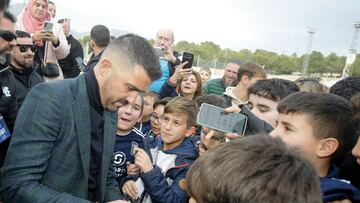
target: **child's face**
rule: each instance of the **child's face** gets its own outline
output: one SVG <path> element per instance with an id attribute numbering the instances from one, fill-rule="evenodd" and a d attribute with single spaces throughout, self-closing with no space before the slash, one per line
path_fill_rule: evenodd
<path id="1" fill-rule="evenodd" d="M 181 83 L 180 88 L 181 88 L 181 92 L 185 94 L 192 94 L 196 92 L 198 84 L 195 75 L 191 74 L 193 75 L 189 75 L 189 76 L 184 78 Z"/>
<path id="2" fill-rule="evenodd" d="M 308 120 L 310 120 L 306 114 L 296 113 L 291 114 L 279 114 L 277 121 L 277 125 L 274 129 L 270 134 L 273 137 L 278 137 L 283 141 L 289 146 L 295 147 L 299 147 L 303 152 L 306 158 L 310 161 L 314 163 L 317 153 L 317 148 L 320 142 L 320 140 L 315 137 L 312 126 Z"/>
<path id="3" fill-rule="evenodd" d="M 256 115 L 259 118 L 263 120 L 269 124 L 273 127 L 277 126 L 276 125 L 276 120 L 278 116 L 277 105 L 279 103 L 268 99 L 264 97 L 253 94 L 250 94 L 248 103 L 252 113 Z"/>
<path id="4" fill-rule="evenodd" d="M 189 129 L 187 125 L 187 117 L 185 114 L 173 113 L 164 113 L 161 124 L 161 138 L 164 143 L 164 147 L 168 149 L 172 149 L 180 145 L 188 134 L 187 133 Z"/>
<path id="5" fill-rule="evenodd" d="M 211 76 L 208 72 L 203 70 L 204 71 L 200 71 L 199 73 L 203 84 L 205 84 L 211 77 Z"/>
<path id="6" fill-rule="evenodd" d="M 357 142 L 354 148 L 353 147 L 352 152 L 353 156 L 358 160 L 356 160 L 359 165 L 360 165 L 360 137 L 359 137 Z"/>
<path id="7" fill-rule="evenodd" d="M 136 123 L 140 121 L 141 115 L 141 97 L 139 96 L 137 96 L 135 103 L 131 104 L 132 103 L 129 103 L 119 108 L 118 113 L 118 130 L 121 131 L 125 132 L 130 130 L 134 127 Z"/>
<path id="8" fill-rule="evenodd" d="M 164 106 L 162 105 L 158 105 L 154 110 L 150 118 L 150 120 L 152 131 L 154 135 L 158 135 L 160 134 L 160 130 L 161 124 L 160 125 L 161 118 L 163 115 L 164 110 Z"/>
<path id="9" fill-rule="evenodd" d="M 142 116 L 144 118 L 148 118 L 153 111 L 153 105 L 155 101 L 152 97 L 144 97 L 144 104 Z"/>

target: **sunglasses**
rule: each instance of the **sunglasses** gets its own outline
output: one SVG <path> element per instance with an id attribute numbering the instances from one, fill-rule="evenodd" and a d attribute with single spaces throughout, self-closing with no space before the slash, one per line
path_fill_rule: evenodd
<path id="1" fill-rule="evenodd" d="M 10 42 L 17 39 L 17 36 L 13 33 L 7 30 L 0 30 L 0 37 L 9 42 Z"/>
<path id="2" fill-rule="evenodd" d="M 36 51 L 36 46 L 34 45 L 22 45 L 18 44 L 15 46 L 18 46 L 21 53 L 22 52 L 28 52 L 26 51 L 30 48 L 31 51 L 34 52 Z"/>

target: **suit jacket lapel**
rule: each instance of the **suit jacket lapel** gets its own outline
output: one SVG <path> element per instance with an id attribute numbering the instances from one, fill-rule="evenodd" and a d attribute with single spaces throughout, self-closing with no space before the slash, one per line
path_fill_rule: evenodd
<path id="1" fill-rule="evenodd" d="M 105 120 L 104 127 L 103 148 L 102 162 L 101 171 L 101 199 L 104 200 L 105 196 L 107 181 L 107 180 L 109 169 L 112 159 L 114 148 L 116 136 L 117 122 L 117 118 L 116 113 L 113 113 L 108 111 L 104 111 L 104 116 Z"/>
<path id="2" fill-rule="evenodd" d="M 78 89 L 76 89 L 78 92 L 75 93 L 75 104 L 74 102 L 73 107 L 75 122 L 75 127 L 78 143 L 83 169 L 86 186 L 88 183 L 89 174 L 90 160 L 90 151 L 91 135 L 90 108 L 89 101 L 86 86 L 85 79 L 83 76 L 79 76 L 78 81 Z"/>

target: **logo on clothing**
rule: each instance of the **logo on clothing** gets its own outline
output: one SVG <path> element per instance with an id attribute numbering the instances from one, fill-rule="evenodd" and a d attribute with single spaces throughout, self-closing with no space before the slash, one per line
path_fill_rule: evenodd
<path id="1" fill-rule="evenodd" d="M 126 155 L 123 152 L 119 151 L 117 152 L 115 152 L 114 155 L 114 160 L 113 164 L 114 163 L 113 165 L 115 166 L 119 166 L 124 165 L 126 159 Z"/>
<path id="2" fill-rule="evenodd" d="M 5 86 L 3 86 L 2 89 L 3 93 L 5 97 L 11 97 L 11 93 L 9 88 Z"/>

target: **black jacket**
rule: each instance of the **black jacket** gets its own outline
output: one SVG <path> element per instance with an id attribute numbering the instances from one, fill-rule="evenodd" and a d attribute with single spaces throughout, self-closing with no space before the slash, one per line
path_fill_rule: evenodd
<path id="1" fill-rule="evenodd" d="M 85 69 L 84 72 L 88 72 L 90 70 L 94 68 L 99 61 L 103 52 L 103 51 L 101 52 L 96 56 L 93 54 L 90 59 L 86 66 L 85 65 Z"/>
<path id="2" fill-rule="evenodd" d="M 33 69 L 23 69 L 25 70 L 17 69 L 12 66 L 11 69 L 14 75 L 16 83 L 16 96 L 18 107 L 19 110 L 21 106 L 31 88 L 40 83 L 44 81 L 42 77 Z"/>
<path id="3" fill-rule="evenodd" d="M 14 76 L 9 67 L 5 66 L 7 67 L 0 67 L 0 88 L 1 86 L 0 93 L 0 114 L 3 116 L 7 126 L 10 132 L 12 133 L 14 125 L 18 110 L 18 107 L 16 97 L 16 85 Z M 7 150 L 10 141 L 10 137 L 8 139 L 1 143 L 0 146 L 0 168 L 3 164 L 3 160 L 4 161 Z"/>
<path id="4" fill-rule="evenodd" d="M 83 50 L 82 46 L 79 41 L 75 39 L 71 34 L 69 37 L 67 37 L 68 44 L 70 45 L 70 52 L 68 56 L 64 59 L 60 60 L 58 60 L 60 66 L 63 72 L 64 78 L 73 78 L 79 75 L 80 74 L 80 70 L 77 64 L 75 59 L 78 57 L 84 58 Z"/>

